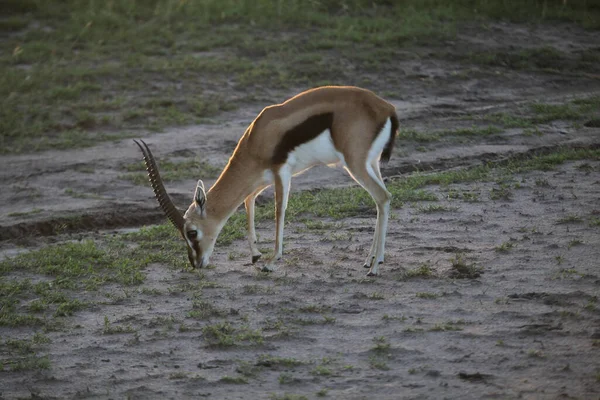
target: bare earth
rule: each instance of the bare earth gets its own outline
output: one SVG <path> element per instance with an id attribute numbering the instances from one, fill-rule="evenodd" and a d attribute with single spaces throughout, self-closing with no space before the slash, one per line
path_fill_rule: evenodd
<path id="1" fill-rule="evenodd" d="M 50 370 L 0 372 L 0 398 L 280 398 L 286 394 L 347 399 L 374 398 L 536 398 L 600 399 L 600 227 L 590 222 L 600 214 L 600 161 L 570 161 L 551 171 L 535 171 L 513 176 L 511 198 L 491 199 L 496 182 L 480 182 L 428 187 L 450 211 L 433 213 L 418 212 L 428 203 L 408 204 L 393 210 L 385 261 L 377 278 L 367 280 L 362 265 L 374 233 L 375 207 L 358 218 L 322 219 L 325 229 L 308 229 L 304 222 L 286 225 L 284 259 L 279 270 L 266 276 L 249 265 L 250 255 L 245 239 L 216 249 L 211 261 L 215 268 L 202 271 L 212 284 L 201 288 L 202 300 L 213 308 L 205 320 L 188 317 L 195 299 L 188 288 L 198 283 L 199 275 L 152 263 L 145 269 L 146 281 L 139 287 L 108 286 L 97 292 L 81 293 L 81 298 L 96 304 L 68 318 L 66 330 L 47 333 Z M 100 240 L 114 230 L 164 222 L 149 189 L 120 178 L 124 166 L 140 159 L 139 151 L 130 139 L 83 149 L 0 157 L 0 251 L 3 258 L 44 245 L 86 237 Z M 572 74 L 529 72 L 453 62 L 398 51 L 397 82 L 373 84 L 397 107 L 402 127 L 424 130 L 453 129 L 472 126 L 473 121 L 460 117 L 495 112 L 527 112 L 525 105 L 532 102 L 559 103 L 600 94 L 600 73 Z M 555 121 L 540 127 L 541 135 L 524 135 L 521 128 L 504 129 L 501 134 L 462 141 L 437 141 L 420 150 L 417 143 L 399 141 L 383 176 L 398 178 L 417 169 L 438 171 L 480 164 L 539 149 L 566 146 L 597 148 L 600 144 L 600 128 Z M 201 155 L 206 162 L 222 168 L 244 129 L 265 104 L 258 104 L 222 117 L 222 123 L 171 129 L 161 134 L 140 133 L 160 159 Z M 443 50 L 464 52 L 515 46 L 519 48 L 552 46 L 569 54 L 600 46 L 600 34 L 562 25 L 540 28 L 498 24 L 485 31 L 465 32 Z M 231 346 L 215 346 L 202 328 L 222 322 L 263 332 L 263 344 L 244 338 Z M 294 180 L 293 190 L 354 185 L 343 170 L 316 168 Z M 174 201 L 183 208 L 191 200 L 195 178 L 168 184 Z M 452 274 L 451 262 L 459 257 L 482 273 L 464 280 Z M 257 226 L 262 248 L 272 248 L 274 221 L 263 221 Z M 31 329 L 0 327 L 2 341 L 31 334 Z M 131 327 L 134 332 L 106 335 L 104 316 L 113 324 Z M 447 200 L 452 192 L 478 194 L 479 201 Z M 406 273 L 425 265 L 432 269 L 432 277 L 412 277 Z M 84 214 L 81 224 L 65 225 L 70 215 Z M 418 48 L 419 55 L 436 53 L 439 49 Z M 278 102 L 305 88 L 273 98 Z"/>

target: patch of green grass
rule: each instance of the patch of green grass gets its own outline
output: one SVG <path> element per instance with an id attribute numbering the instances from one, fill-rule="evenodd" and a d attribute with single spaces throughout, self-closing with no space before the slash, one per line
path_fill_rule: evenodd
<path id="1" fill-rule="evenodd" d="M 510 186 L 504 183 L 500 183 L 497 187 L 493 187 L 490 191 L 490 199 L 495 200 L 511 200 L 512 196 L 512 192 Z"/>
<path id="2" fill-rule="evenodd" d="M 575 99 L 570 102 L 577 107 L 578 107 L 580 111 L 585 113 L 592 112 L 596 112 L 600 107 L 600 95 L 595 95 L 590 97 Z"/>
<path id="3" fill-rule="evenodd" d="M 483 268 L 474 264 L 468 264 L 464 259 L 464 255 L 457 254 L 450 260 L 451 268 L 450 277 L 458 279 L 474 279 L 479 277 L 483 271 Z"/>
<path id="4" fill-rule="evenodd" d="M 74 198 L 85 199 L 105 199 L 101 196 L 96 194 L 90 193 L 80 192 L 75 190 L 71 188 L 67 188 L 64 190 L 64 194 Z"/>
<path id="5" fill-rule="evenodd" d="M 383 293 L 375 291 L 367 295 L 367 298 L 371 300 L 381 300 L 385 299 L 385 295 Z"/>
<path id="6" fill-rule="evenodd" d="M 248 382 L 247 378 L 241 376 L 233 377 L 229 376 L 225 376 L 221 378 L 220 377 L 219 382 L 230 384 L 248 384 Z"/>
<path id="7" fill-rule="evenodd" d="M 473 191 L 463 190 L 450 189 L 447 196 L 448 200 L 452 200 L 457 199 L 462 200 L 466 202 L 476 202 L 480 201 L 479 197 L 479 193 Z"/>
<path id="8" fill-rule="evenodd" d="M 437 141 L 441 139 L 441 137 L 438 133 L 421 132 L 414 129 L 400 129 L 398 133 L 397 139 L 400 140 L 415 141 L 421 143 L 425 143 Z"/>
<path id="9" fill-rule="evenodd" d="M 480 127 L 474 126 L 470 128 L 462 128 L 450 130 L 445 130 L 430 132 L 422 132 L 412 129 L 401 129 L 398 134 L 398 139 L 400 140 L 413 141 L 421 143 L 427 143 L 441 140 L 442 138 L 465 137 L 489 136 L 502 132 L 500 128 L 494 126 Z"/>
<path id="10" fill-rule="evenodd" d="M 594 72 L 594 64 L 597 60 L 599 56 L 597 49 L 589 49 L 581 52 L 575 57 L 569 55 L 556 48 L 549 46 L 527 49 L 516 51 L 505 49 L 472 53 L 467 56 L 470 61 L 478 64 L 522 70 L 541 70 L 549 72 Z"/>
<path id="11" fill-rule="evenodd" d="M 494 126 L 481 127 L 474 126 L 470 128 L 463 128 L 451 130 L 446 130 L 439 133 L 443 136 L 466 136 L 470 137 L 477 136 L 482 136 L 484 137 L 493 135 L 502 132 L 502 129 Z"/>
<path id="12" fill-rule="evenodd" d="M 41 326 L 46 325 L 46 321 L 43 319 L 32 315 L 24 314 L 17 313 L 11 310 L 7 310 L 3 309 L 0 313 L 0 326 L 16 327 L 23 326 Z"/>
<path id="13" fill-rule="evenodd" d="M 134 256 L 132 251 L 122 251 L 123 243 L 117 248 L 103 248 L 90 240 L 77 243 L 65 243 L 18 255 L 0 262 L 0 273 L 5 274 L 15 271 L 25 271 L 30 274 L 34 274 L 43 278 L 33 286 L 28 280 L 10 280 L 0 285 L 0 290 L 3 294 L 0 312 L 0 325 L 14 326 L 25 325 L 43 325 L 54 324 L 52 318 L 71 316 L 76 312 L 87 307 L 85 302 L 72 297 L 71 292 L 78 289 L 93 290 L 104 284 L 112 282 L 127 285 L 137 285 L 145 279 L 141 270 L 146 264 L 146 260 L 138 255 Z M 41 317 L 33 316 L 27 313 L 41 314 Z"/>
<path id="14" fill-rule="evenodd" d="M 9 370 L 14 372 L 23 371 L 42 370 L 46 370 L 51 368 L 51 364 L 48 356 L 36 357 L 38 356 L 30 356 L 15 360 L 7 360 L 3 361 L 3 364 L 9 367 Z"/>
<path id="15" fill-rule="evenodd" d="M 502 112 L 486 115 L 484 118 L 485 120 L 497 123 L 502 125 L 506 128 L 530 128 L 533 126 L 533 122 L 527 117 L 519 116 L 507 113 Z"/>
<path id="16" fill-rule="evenodd" d="M 323 365 L 317 365 L 311 372 L 311 374 L 319 376 L 329 376 L 333 375 L 333 371 L 329 368 Z"/>
<path id="17" fill-rule="evenodd" d="M 553 47 L 548 46 L 544 47 L 522 50 L 517 52 L 513 52 L 500 50 L 474 53 L 470 55 L 470 59 L 474 62 L 479 64 L 517 69 L 533 69 L 537 68 L 546 69 L 560 69 L 567 60 L 565 55 L 561 52 Z"/>
<path id="18" fill-rule="evenodd" d="M 159 161 L 161 176 L 165 182 L 169 182 L 187 179 L 197 178 L 201 177 L 205 179 L 214 178 L 219 175 L 220 169 L 217 168 L 197 159 L 174 162 L 167 159 Z M 130 173 L 121 176 L 122 179 L 128 180 L 138 185 L 148 185 L 148 176 L 146 172 L 146 168 L 143 162 L 125 165 L 124 169 Z"/>
<path id="19" fill-rule="evenodd" d="M 26 270 L 34 273 L 46 275 L 55 278 L 57 282 L 74 282 L 74 280 L 83 281 L 87 278 L 99 278 L 104 282 L 115 282 L 127 285 L 135 285 L 143 282 L 144 276 L 140 270 L 148 263 L 146 257 L 124 249 L 124 245 L 106 248 L 102 248 L 90 240 L 77 243 L 66 243 L 54 246 L 49 246 L 33 252 L 24 253 L 12 258 L 0 262 L 0 272 L 6 272 L 17 269 Z"/>
<path id="20" fill-rule="evenodd" d="M 424 329 L 423 328 L 419 328 L 412 326 L 404 329 L 403 332 L 410 333 L 419 333 L 424 331 Z"/>
<path id="21" fill-rule="evenodd" d="M 514 246 L 514 243 L 510 241 L 507 241 L 495 247 L 494 249 L 496 252 L 505 253 L 509 252 Z"/>
<path id="22" fill-rule="evenodd" d="M 35 208 L 30 211 L 22 212 L 15 212 L 7 214 L 10 217 L 29 217 L 42 212 L 44 210 L 39 208 Z"/>
<path id="23" fill-rule="evenodd" d="M 574 268 L 570 268 L 566 269 L 564 268 L 562 269 L 561 269 L 552 276 L 552 279 L 577 279 L 583 276 L 583 274 L 575 269 Z M 562 259 L 561 262 L 556 263 L 558 264 L 562 264 Z"/>
<path id="24" fill-rule="evenodd" d="M 28 340 L 10 339 L 5 341 L 5 346 L 12 352 L 16 351 L 21 354 L 26 354 L 34 352 L 32 342 Z"/>
<path id="25" fill-rule="evenodd" d="M 375 355 L 371 355 L 370 357 L 369 355 L 369 364 L 371 368 L 383 371 L 386 371 L 390 369 L 389 365 L 388 367 L 386 360 L 387 361 L 384 357 Z"/>
<path id="26" fill-rule="evenodd" d="M 39 332 L 36 332 L 31 340 L 33 344 L 38 345 L 42 345 L 51 343 L 51 339 L 43 334 Z"/>
<path id="27" fill-rule="evenodd" d="M 188 379 L 188 375 L 186 372 L 180 371 L 182 372 L 176 372 L 172 373 L 169 375 L 169 379 L 174 380 Z"/>
<path id="28" fill-rule="evenodd" d="M 533 358 L 545 358 L 545 354 L 540 350 L 536 350 L 530 349 L 527 353 L 528 357 Z"/>
<path id="29" fill-rule="evenodd" d="M 521 115 L 517 112 L 511 113 L 502 112 L 485 115 L 482 119 L 500 124 L 507 128 L 519 128 L 532 129 L 537 130 L 536 125 L 543 124 L 558 120 L 573 121 L 578 120 L 595 115 L 600 105 L 599 96 L 591 96 L 593 97 L 577 99 L 562 103 L 555 104 L 539 103 L 532 103 L 528 105 L 528 113 L 523 111 Z"/>
<path id="30" fill-rule="evenodd" d="M 336 318 L 325 315 L 321 315 L 321 318 L 314 318 L 298 317 L 290 319 L 290 323 L 291 322 L 298 325 L 318 325 L 335 324 Z"/>
<path id="31" fill-rule="evenodd" d="M 208 345 L 214 347 L 229 347 L 241 345 L 259 345 L 263 343 L 264 339 L 260 330 L 253 330 L 247 327 L 235 328 L 228 322 L 224 322 L 211 325 L 206 325 L 202 330 L 204 338 Z"/>
<path id="32" fill-rule="evenodd" d="M 234 336 L 235 330 L 231 324 L 225 322 L 213 325 L 206 325 L 203 329 L 203 334 L 205 339 L 210 345 L 215 346 L 223 347 L 232 346 L 235 344 L 235 340 Z"/>
<path id="33" fill-rule="evenodd" d="M 276 292 L 274 287 L 272 286 L 256 285 L 246 285 L 242 287 L 242 294 L 249 295 L 258 295 L 256 294 L 266 295 L 275 294 Z"/>
<path id="34" fill-rule="evenodd" d="M 0 32 L 17 32 L 24 29 L 28 26 L 30 22 L 30 18 L 23 16 L 8 16 L 10 17 L 4 18 L 0 22 Z"/>
<path id="35" fill-rule="evenodd" d="M 270 400 L 308 400 L 308 397 L 307 397 L 303 395 L 287 393 L 285 393 L 281 395 L 271 394 L 269 397 Z"/>
<path id="36" fill-rule="evenodd" d="M 104 316 L 104 321 L 103 334 L 111 335 L 114 334 L 130 333 L 134 333 L 137 331 L 130 325 L 116 325 L 110 322 L 109 318 L 106 316 Z"/>
<path id="37" fill-rule="evenodd" d="M 395 320 L 403 322 L 406 321 L 407 318 L 404 316 L 391 316 L 387 314 L 385 314 L 382 316 L 382 320 L 386 321 L 390 321 Z"/>
<path id="38" fill-rule="evenodd" d="M 576 166 L 576 168 L 577 170 L 582 171 L 588 173 L 592 172 L 594 169 L 595 168 L 588 163 L 583 163 Z"/>
<path id="39" fill-rule="evenodd" d="M 556 222 L 556 224 L 575 224 L 582 223 L 583 219 L 578 215 L 574 214 L 570 214 L 566 216 L 559 218 Z"/>
<path id="40" fill-rule="evenodd" d="M 413 174 L 401 180 L 393 181 L 388 184 L 388 189 L 409 189 L 416 190 L 429 185 L 436 185 L 447 186 L 454 183 L 464 183 L 484 180 L 488 178 L 491 171 L 489 167 L 483 166 L 476 167 L 465 169 L 460 169 L 429 174 L 423 174 L 419 173 Z"/>
<path id="41" fill-rule="evenodd" d="M 582 113 L 575 107 L 571 104 L 568 103 L 564 104 L 556 104 L 534 103 L 531 108 L 535 115 L 533 118 L 533 123 L 539 124 L 557 120 L 574 120 L 582 117 Z"/>
<path id="42" fill-rule="evenodd" d="M 426 263 L 422 263 L 419 267 L 412 269 L 408 270 L 404 275 L 404 278 L 408 279 L 415 278 L 428 278 L 433 276 L 433 271 L 430 265 Z"/>
<path id="43" fill-rule="evenodd" d="M 596 149 L 576 149 L 566 148 L 561 148 L 554 152 L 549 154 L 540 155 L 523 159 L 516 159 L 510 162 L 506 166 L 506 170 L 512 173 L 525 172 L 535 170 L 547 171 L 552 170 L 557 166 L 563 164 L 568 161 L 572 161 L 585 159 L 592 160 L 596 160 L 600 159 L 600 150 Z"/>
<path id="44" fill-rule="evenodd" d="M 339 229 L 343 229 L 343 224 L 336 224 L 325 222 L 321 220 L 317 219 L 307 219 L 302 221 L 305 225 L 307 229 L 312 230 L 326 230 Z"/>
<path id="45" fill-rule="evenodd" d="M 557 255 L 559 256 L 555 256 L 555 259 L 558 265 L 561 265 L 563 263 L 564 259 L 565 258 L 561 255 Z"/>
<path id="46" fill-rule="evenodd" d="M 539 137 L 543 136 L 543 132 L 538 128 L 540 127 L 535 126 L 535 127 L 523 129 L 523 135 L 526 136 L 534 136 L 534 135 Z"/>
<path id="47" fill-rule="evenodd" d="M 373 339 L 374 345 L 374 347 L 370 350 L 376 353 L 388 353 L 390 350 L 391 346 L 390 344 L 384 336 L 380 336 Z"/>
<path id="48" fill-rule="evenodd" d="M 463 329 L 459 325 L 459 324 L 449 321 L 451 322 L 440 323 L 436 324 L 428 330 L 436 332 L 445 331 L 459 331 Z"/>
<path id="49" fill-rule="evenodd" d="M 163 327 L 168 330 L 173 330 L 174 326 L 178 321 L 176 317 L 172 315 L 170 316 L 160 316 L 154 317 L 148 322 L 146 326 L 149 328 Z"/>
<path id="50" fill-rule="evenodd" d="M 548 181 L 549 180 L 542 178 L 540 178 L 535 180 L 535 185 L 539 187 L 549 187 L 551 186 Z"/>
<path id="51" fill-rule="evenodd" d="M 280 385 L 289 384 L 291 384 L 297 381 L 297 377 L 296 379 L 291 373 L 285 372 L 281 374 L 280 374 L 278 378 L 278 381 Z"/>
<path id="52" fill-rule="evenodd" d="M 427 299 L 435 299 L 439 297 L 440 297 L 440 295 L 435 293 L 425 292 L 418 292 L 414 295 L 418 298 Z"/>
<path id="53" fill-rule="evenodd" d="M 87 305 L 86 303 L 76 299 L 70 299 L 59 304 L 55 311 L 54 316 L 62 316 L 64 317 L 73 315 L 77 311 L 85 308 Z"/>
<path id="54" fill-rule="evenodd" d="M 192 311 L 188 312 L 188 317 L 196 319 L 207 319 L 211 317 L 225 316 L 228 312 L 226 310 L 220 309 L 215 306 L 211 303 L 201 300 L 194 300 L 192 304 Z"/>

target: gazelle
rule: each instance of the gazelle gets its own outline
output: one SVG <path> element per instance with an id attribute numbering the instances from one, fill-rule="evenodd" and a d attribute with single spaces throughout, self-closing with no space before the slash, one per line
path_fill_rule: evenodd
<path id="1" fill-rule="evenodd" d="M 282 257 L 284 221 L 292 176 L 302 172 L 317 164 L 332 164 L 341 163 L 355 181 L 359 183 L 374 199 L 377 209 L 377 218 L 373 242 L 364 266 L 369 269 L 368 276 L 377 276 L 378 265 L 384 261 L 384 251 L 391 196 L 384 185 L 379 166 L 380 159 L 387 161 L 390 157 L 399 123 L 394 106 L 368 90 L 355 87 L 331 87 L 327 86 L 306 91 L 280 104 L 266 107 L 248 127 L 215 184 L 206 194 L 202 180 L 198 181 L 193 201 L 183 216 L 175 207 L 164 188 L 154 157 L 146 144 L 135 141 L 142 151 L 152 187 L 162 210 L 181 233 L 186 242 L 189 261 L 194 268 L 207 266 L 217 238 L 227 220 L 243 202 L 247 213 L 248 238 L 252 255 L 252 262 L 256 263 L 261 256 L 256 244 L 257 239 L 254 225 L 255 197 L 271 184 L 275 187 L 276 219 L 275 252 L 263 267 L 263 271 L 272 271 L 277 260 Z"/>

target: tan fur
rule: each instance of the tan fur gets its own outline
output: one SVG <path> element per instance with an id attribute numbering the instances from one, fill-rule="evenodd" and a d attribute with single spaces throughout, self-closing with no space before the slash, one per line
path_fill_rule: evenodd
<path id="1" fill-rule="evenodd" d="M 336 149 L 342 153 L 349 164 L 364 162 L 378 126 L 395 112 L 395 107 L 368 90 L 356 87 L 338 86 L 326 86 L 303 92 L 280 104 L 266 107 L 251 124 L 240 140 L 226 167 L 216 182 L 207 193 L 207 201 L 208 213 L 220 219 L 230 215 L 244 200 L 252 192 L 259 188 L 257 181 L 261 179 L 263 170 L 271 168 L 270 158 L 276 146 L 286 132 L 312 115 L 329 112 L 333 112 L 336 116 L 332 132 L 332 136 Z"/>

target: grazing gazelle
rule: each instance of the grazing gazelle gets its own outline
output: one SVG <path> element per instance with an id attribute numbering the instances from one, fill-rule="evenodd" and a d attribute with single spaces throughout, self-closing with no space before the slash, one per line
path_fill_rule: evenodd
<path id="1" fill-rule="evenodd" d="M 136 142 L 143 153 L 151 183 L 161 208 L 186 240 L 189 260 L 194 268 L 207 266 L 217 238 L 227 220 L 243 202 L 247 212 L 248 238 L 254 263 L 262 256 L 257 247 L 254 219 L 256 195 L 274 183 L 276 204 L 276 230 L 274 255 L 264 264 L 263 271 L 273 271 L 275 262 L 282 257 L 284 220 L 292 176 L 319 164 L 342 164 L 349 173 L 374 199 L 377 207 L 377 218 L 373 242 L 364 266 L 369 269 L 368 276 L 377 275 L 378 266 L 383 260 L 391 194 L 387 191 L 380 173 L 379 160 L 389 161 L 399 123 L 394 106 L 367 90 L 355 87 L 321 87 L 304 92 L 280 104 L 266 107 L 248 127 L 217 181 L 206 194 L 202 180 L 197 183 L 193 201 L 184 215 L 176 209 L 164 188 L 153 155 L 145 143 Z"/>

